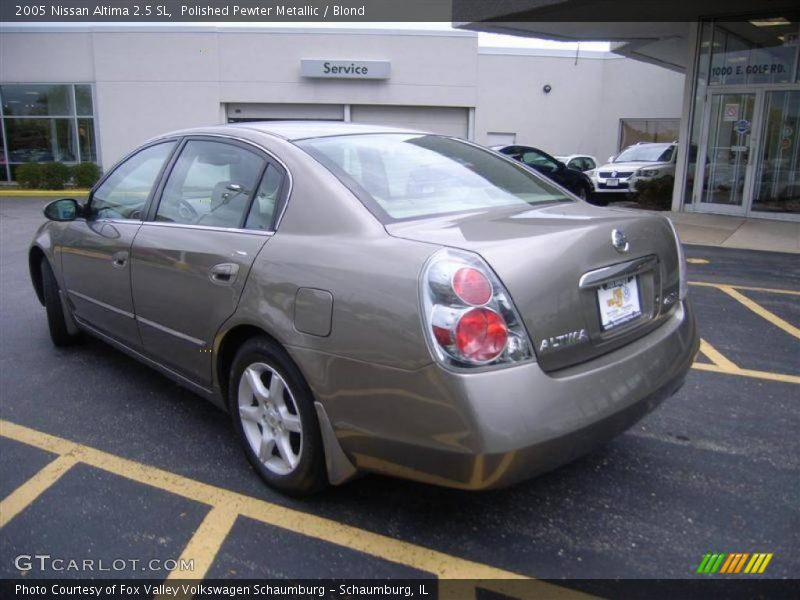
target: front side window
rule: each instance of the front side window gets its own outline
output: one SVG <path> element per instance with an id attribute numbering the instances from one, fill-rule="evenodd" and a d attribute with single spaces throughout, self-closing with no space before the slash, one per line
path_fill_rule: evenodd
<path id="1" fill-rule="evenodd" d="M 145 148 L 122 163 L 116 168 L 94 193 L 91 199 L 90 209 L 92 216 L 104 218 L 141 219 L 144 207 L 161 170 L 175 145 L 175 141 L 158 144 Z"/>
<path id="2" fill-rule="evenodd" d="M 228 143 L 202 140 L 190 140 L 184 147 L 168 178 L 156 216 L 156 221 L 231 228 L 241 227 L 259 176 L 266 163 L 265 159 L 253 152 Z"/>
<path id="3" fill-rule="evenodd" d="M 447 137 L 417 134 L 366 134 L 303 139 L 296 143 L 336 175 L 383 222 L 497 207 L 518 205 L 524 207 L 549 202 L 572 202 L 562 192 L 538 176 L 490 151 Z"/>

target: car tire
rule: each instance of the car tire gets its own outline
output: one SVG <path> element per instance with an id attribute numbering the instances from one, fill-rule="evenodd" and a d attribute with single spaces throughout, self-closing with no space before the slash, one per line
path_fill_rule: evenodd
<path id="1" fill-rule="evenodd" d="M 582 186 L 579 186 L 577 190 L 576 195 L 582 200 L 588 202 L 590 197 L 590 195 L 589 191 L 586 187 Z"/>
<path id="2" fill-rule="evenodd" d="M 255 337 L 245 342 L 236 354 L 231 367 L 228 385 L 228 404 L 234 426 L 246 456 L 253 467 L 270 486 L 287 494 L 298 496 L 310 495 L 329 486 L 325 465 L 323 445 L 312 392 L 299 370 L 283 348 L 266 337 Z"/>
<path id="3" fill-rule="evenodd" d="M 41 264 L 42 287 L 50 337 L 54 346 L 63 347 L 76 343 L 80 338 L 80 333 L 71 333 L 67 325 L 62 301 L 59 292 L 59 285 L 47 259 L 43 257 Z"/>

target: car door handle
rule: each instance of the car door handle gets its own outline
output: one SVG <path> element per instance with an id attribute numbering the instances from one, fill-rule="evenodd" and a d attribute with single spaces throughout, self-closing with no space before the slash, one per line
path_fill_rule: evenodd
<path id="1" fill-rule="evenodd" d="M 112 265 L 117 268 L 122 268 L 126 265 L 129 255 L 127 251 L 120 251 L 112 254 Z"/>
<path id="2" fill-rule="evenodd" d="M 239 265 L 235 263 L 221 263 L 212 267 L 209 272 L 209 277 L 213 283 L 220 285 L 230 285 L 235 282 L 239 269 Z"/>

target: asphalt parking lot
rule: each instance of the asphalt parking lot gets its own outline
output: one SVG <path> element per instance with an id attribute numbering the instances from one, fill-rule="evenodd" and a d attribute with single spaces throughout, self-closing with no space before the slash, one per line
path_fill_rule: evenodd
<path id="1" fill-rule="evenodd" d="M 171 576 L 226 578 L 380 577 L 691 578 L 707 552 L 774 553 L 764 577 L 793 578 L 800 576 L 800 264 L 798 256 L 689 246 L 691 293 L 703 342 L 702 352 L 683 389 L 653 414 L 601 450 L 555 472 L 502 491 L 466 493 L 370 475 L 305 501 L 291 500 L 267 489 L 244 460 L 227 417 L 203 400 L 97 340 L 62 351 L 50 345 L 44 313 L 27 278 L 27 248 L 45 200 L 0 198 L 0 537 L 0 578 L 22 577 L 13 559 L 21 554 L 47 553 L 55 557 L 156 560 L 195 559 L 194 571 Z M 129 565 L 104 576 L 162 578 L 169 573 Z M 88 573 L 33 570 L 27 577 L 85 577 Z"/>

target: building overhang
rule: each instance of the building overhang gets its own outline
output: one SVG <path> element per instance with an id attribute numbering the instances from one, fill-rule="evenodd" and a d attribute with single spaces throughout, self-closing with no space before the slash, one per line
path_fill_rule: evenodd
<path id="1" fill-rule="evenodd" d="M 749 18 L 765 17 L 765 13 L 797 21 L 800 14 L 796 0 L 770 0 L 755 3 L 751 0 L 696 0 L 692 2 L 666 2 L 662 0 L 498 0 L 494 2 L 479 0 L 453 0 L 453 12 L 454 16 L 467 15 L 474 21 L 454 22 L 455 27 L 468 30 L 563 41 L 609 41 L 613 52 L 639 60 L 684 72 L 688 59 L 689 23 L 705 19 L 733 19 L 745 21 Z"/>

